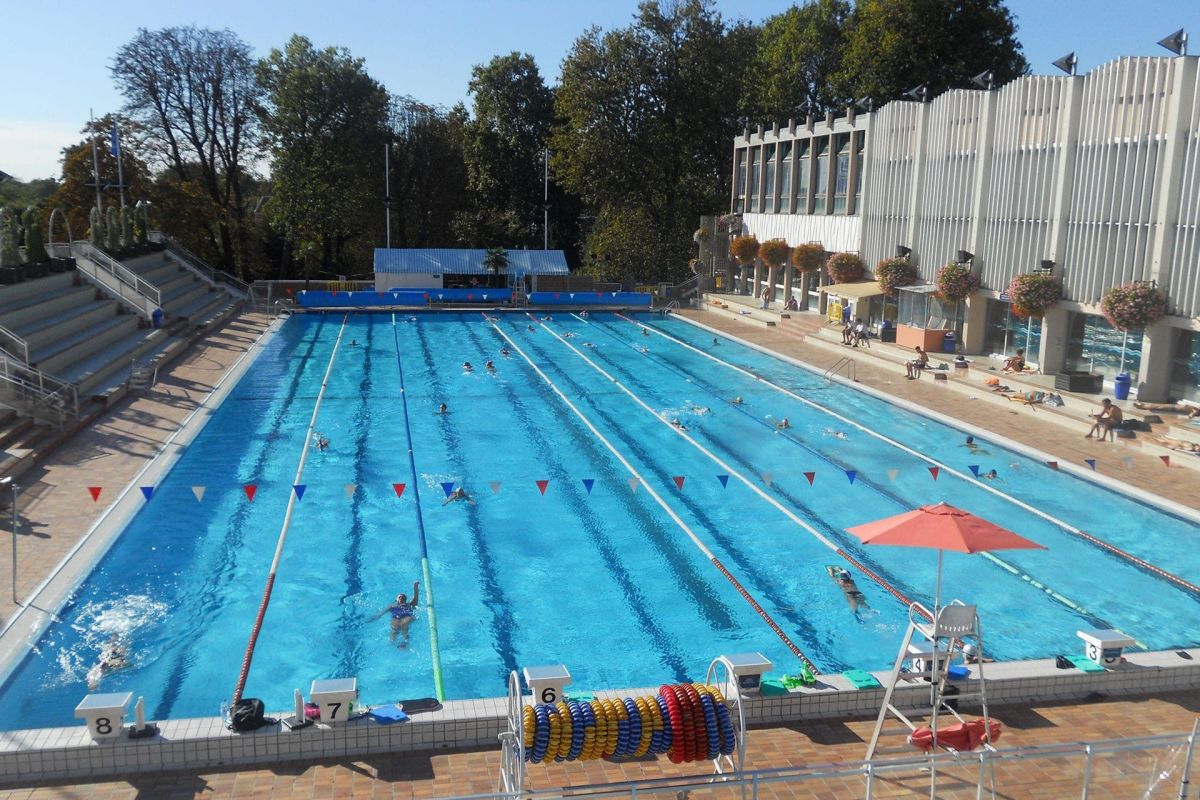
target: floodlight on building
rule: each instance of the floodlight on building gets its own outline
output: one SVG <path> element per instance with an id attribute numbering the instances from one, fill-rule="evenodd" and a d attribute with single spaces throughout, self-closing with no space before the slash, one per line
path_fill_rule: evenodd
<path id="1" fill-rule="evenodd" d="M 923 83 L 905 92 L 905 95 L 912 98 L 917 101 L 923 103 L 927 101 L 929 93 L 929 87 L 928 83 Z"/>
<path id="2" fill-rule="evenodd" d="M 868 97 L 864 97 L 855 101 L 855 106 L 867 113 L 873 112 L 874 108 L 874 102 L 872 98 Z"/>
<path id="3" fill-rule="evenodd" d="M 1187 56 L 1187 45 L 1188 37 L 1183 28 L 1181 28 L 1163 39 L 1159 40 L 1157 44 L 1177 55 Z"/>
<path id="4" fill-rule="evenodd" d="M 1040 271 L 1044 274 L 1048 275 L 1052 274 L 1055 268 L 1056 264 L 1053 260 L 1040 260 Z"/>
<path id="5" fill-rule="evenodd" d="M 898 244 L 895 249 L 896 257 L 906 259 L 910 257 L 912 252 L 910 248 L 903 245 Z"/>
<path id="6" fill-rule="evenodd" d="M 971 78 L 972 82 L 980 88 L 989 91 L 993 89 L 995 76 L 994 70 L 986 70 Z"/>
<path id="7" fill-rule="evenodd" d="M 965 264 L 972 263 L 975 257 L 975 255 L 965 250 L 957 250 L 956 261 L 960 264 Z"/>
<path id="8" fill-rule="evenodd" d="M 1078 60 L 1074 52 L 1071 52 L 1051 63 L 1070 76 L 1075 76 L 1076 74 Z"/>

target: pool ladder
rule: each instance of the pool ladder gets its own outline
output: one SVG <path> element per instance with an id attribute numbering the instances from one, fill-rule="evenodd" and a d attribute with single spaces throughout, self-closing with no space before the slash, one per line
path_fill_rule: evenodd
<path id="1" fill-rule="evenodd" d="M 856 373 L 856 362 L 852 359 L 848 357 L 842 357 L 824 372 L 823 376 L 827 381 L 831 381 L 833 375 L 843 373 L 851 381 L 857 382 Z"/>

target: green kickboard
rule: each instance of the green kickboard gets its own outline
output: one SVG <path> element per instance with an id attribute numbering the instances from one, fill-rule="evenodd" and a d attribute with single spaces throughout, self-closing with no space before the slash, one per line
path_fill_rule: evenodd
<path id="1" fill-rule="evenodd" d="M 842 673 L 854 686 L 857 689 L 875 688 L 881 686 L 878 680 L 870 673 L 864 670 L 848 670 Z"/>
<path id="2" fill-rule="evenodd" d="M 789 690 L 783 684 L 780 679 L 769 678 L 761 680 L 760 689 L 761 694 L 765 696 L 779 696 L 788 694 Z"/>
<path id="3" fill-rule="evenodd" d="M 1067 656 L 1067 659 L 1073 663 L 1080 670 L 1088 673 L 1105 672 L 1105 668 L 1085 656 L 1079 655 L 1074 656 Z"/>
<path id="4" fill-rule="evenodd" d="M 567 693 L 565 699 L 582 703 L 590 703 L 595 699 L 593 693 L 579 692 L 577 693 L 573 692 L 571 693 Z"/>

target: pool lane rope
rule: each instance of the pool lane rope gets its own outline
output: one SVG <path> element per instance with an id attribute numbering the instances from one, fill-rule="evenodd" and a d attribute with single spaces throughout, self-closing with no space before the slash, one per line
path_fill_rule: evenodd
<path id="1" fill-rule="evenodd" d="M 730 582 L 743 598 L 768 625 L 788 648 L 814 675 L 821 674 L 819 669 L 798 647 L 783 630 L 709 549 L 699 537 L 613 444 L 602 434 L 592 422 L 545 373 L 516 342 L 485 314 L 484 318 L 515 352 L 519 354 L 548 386 L 640 484 L 693 543 Z"/>
<path id="2" fill-rule="evenodd" d="M 720 756 L 730 756 L 737 750 L 737 730 L 723 696 L 715 685 L 679 683 L 660 686 L 656 695 L 585 701 L 566 700 L 551 704 L 525 705 L 522 710 L 522 740 L 525 761 L 532 763 L 624 759 L 666 754 L 674 764 L 714 760 Z"/>
<path id="3" fill-rule="evenodd" d="M 295 507 L 298 499 L 298 492 L 289 492 L 289 499 L 266 582 L 263 595 L 250 635 L 233 698 L 233 706 L 241 700 L 257 641 L 267 609 Z M 348 319 L 348 313 L 343 318 L 311 415 L 294 479 L 292 485 L 301 485 L 303 471 L 310 449 L 320 408 L 334 365 Z"/>
<path id="4" fill-rule="evenodd" d="M 419 476 L 416 469 L 413 443 L 402 362 L 400 354 L 396 316 L 393 312 L 392 317 L 393 333 L 398 371 L 409 463 L 411 474 L 411 483 L 415 504 L 421 556 L 422 577 L 425 584 L 425 604 L 430 637 L 432 668 L 436 698 L 440 701 L 445 701 L 444 683 L 436 619 L 434 596 L 428 557 L 427 541 L 420 500 Z"/>
<path id="5" fill-rule="evenodd" d="M 721 468 L 723 472 L 737 479 L 762 499 L 774 507 L 832 551 L 847 559 L 883 588 L 909 607 L 915 605 L 913 601 L 874 572 L 864 569 L 860 563 L 849 558 L 842 548 L 806 521 L 766 492 L 754 481 L 723 460 L 683 430 L 671 424 L 634 392 L 555 331 L 539 320 L 544 329 L 576 354 L 662 424 L 692 445 Z"/>
<path id="6" fill-rule="evenodd" d="M 919 459 L 937 467 L 942 471 L 968 482 L 1027 511 L 1096 546 L 1200 597 L 1200 586 L 1148 562 L 1092 535 L 1056 517 L 1012 496 L 981 480 L 962 472 L 908 446 L 857 422 L 748 370 L 717 357 L 678 338 L 641 323 L 618 312 L 618 317 L 638 327 L 649 331 L 771 388 L 805 404 Z"/>

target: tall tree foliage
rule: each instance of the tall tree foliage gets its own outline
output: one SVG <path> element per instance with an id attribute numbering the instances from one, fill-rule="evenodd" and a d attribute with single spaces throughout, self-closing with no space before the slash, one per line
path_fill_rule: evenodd
<path id="1" fill-rule="evenodd" d="M 464 153 L 470 193 L 470 205 L 457 216 L 456 227 L 462 240 L 475 244 L 536 247 L 542 244 L 543 159 L 553 121 L 553 94 L 545 85 L 532 56 L 514 52 L 493 58 L 487 65 L 474 67 L 468 89 L 473 99 L 473 113 L 464 130 Z"/>
<path id="2" fill-rule="evenodd" d="M 463 151 L 464 128 L 467 116 L 465 109 L 458 105 L 448 113 L 409 97 L 392 97 L 389 115 L 391 142 L 391 186 L 393 225 L 392 245 L 398 247 L 463 247 L 452 226 L 455 215 L 466 205 L 467 179 Z"/>
<path id="3" fill-rule="evenodd" d="M 257 130 L 253 109 L 260 94 L 249 46 L 229 30 L 218 31 L 186 26 L 152 31 L 140 28 L 136 36 L 118 50 L 111 69 L 115 82 L 126 99 L 125 113 L 141 126 L 149 153 L 183 184 L 195 183 L 209 204 L 203 219 L 209 237 L 208 253 L 222 265 L 231 268 L 242 264 L 246 241 L 244 226 L 243 176 L 256 154 Z"/>
<path id="4" fill-rule="evenodd" d="M 752 98 L 752 115 L 754 119 L 775 121 L 802 119 L 809 112 L 818 117 L 827 109 L 838 107 L 853 99 L 837 92 L 831 78 L 840 71 L 849 31 L 851 4 L 846 0 L 812 0 L 802 6 L 794 6 L 783 13 L 765 20 L 760 33 L 751 69 L 752 81 L 748 87 Z"/>
<path id="5" fill-rule="evenodd" d="M 565 61 L 555 107 L 561 122 L 552 137 L 553 165 L 564 186 L 593 209 L 598 227 L 644 223 L 652 227 L 651 243 L 638 236 L 605 235 L 610 244 L 585 247 L 585 263 L 594 270 L 611 274 L 627 269 L 639 278 L 683 278 L 692 244 L 690 236 L 698 214 L 724 204 L 729 184 L 729 143 L 737 127 L 741 77 L 751 53 L 744 28 L 729 29 L 708 0 L 681 0 L 671 3 L 643 2 L 632 26 L 606 33 L 593 28 L 577 40 Z M 607 265 L 601 269 L 593 256 L 603 251 Z M 643 254 L 647 246 L 657 252 L 653 261 Z M 622 241 L 629 243 L 629 250 L 617 248 Z"/>
<path id="6" fill-rule="evenodd" d="M 354 58 L 345 48 L 316 49 L 306 37 L 293 36 L 282 51 L 274 48 L 255 70 L 265 95 L 259 118 L 271 156 L 274 190 L 266 206 L 268 216 L 288 242 L 294 255 L 304 261 L 305 274 L 353 272 L 352 266 L 369 261 L 363 254 L 375 245 L 382 217 L 382 156 L 388 133 L 388 96 L 383 87 L 366 73 L 362 59 Z"/>
<path id="7" fill-rule="evenodd" d="M 995 85 L 1001 85 L 1029 71 L 1016 36 L 1016 22 L 1001 0 L 857 0 L 846 51 L 835 82 L 847 96 L 871 97 L 877 105 L 904 97 L 905 92 L 924 82 L 929 84 L 931 98 L 948 88 L 972 88 L 971 77 L 989 69 L 995 72 Z"/>

